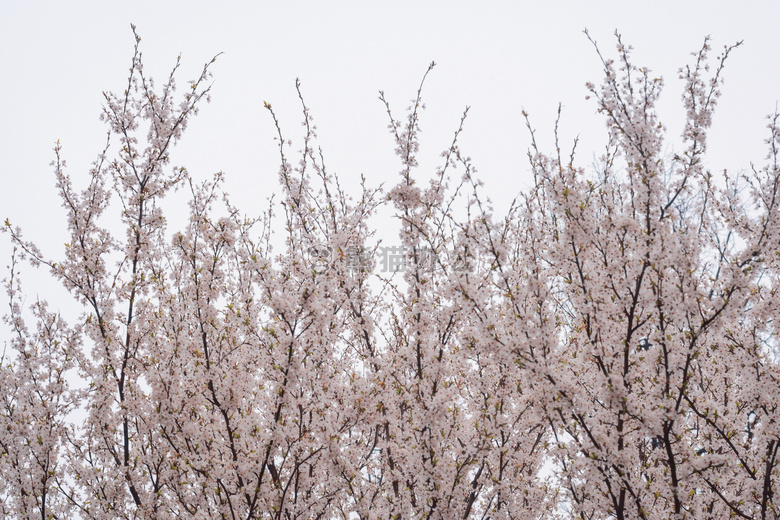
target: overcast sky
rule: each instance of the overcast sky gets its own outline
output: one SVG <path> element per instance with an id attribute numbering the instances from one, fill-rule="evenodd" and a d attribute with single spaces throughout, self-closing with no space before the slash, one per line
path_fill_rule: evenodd
<path id="1" fill-rule="evenodd" d="M 222 51 L 213 68 L 213 103 L 203 106 L 172 157 L 173 164 L 186 166 L 194 178 L 202 180 L 221 170 L 227 174 L 227 189 L 245 211 L 259 210 L 276 185 L 278 162 L 272 122 L 262 102 L 272 103 L 288 138 L 300 138 L 300 113 L 294 85 L 297 76 L 318 128 L 327 165 L 349 185 L 364 173 L 372 184 L 393 183 L 399 166 L 378 91 L 383 89 L 400 118 L 430 61 L 438 62 L 422 93 L 428 107 L 421 119 L 421 173 L 432 172 L 466 105 L 472 106 L 461 143 L 464 151 L 471 156 L 499 210 L 529 182 L 526 152 L 530 140 L 520 114 L 525 107 L 538 130 L 537 138 L 543 148 L 552 149 L 552 126 L 559 101 L 563 105 L 562 134 L 565 144 L 579 134 L 581 165 L 588 165 L 605 144 L 605 126 L 583 84 L 601 81 L 601 63 L 582 29 L 587 28 L 606 56 L 614 56 L 616 28 L 635 49 L 634 61 L 664 77 L 666 84 L 659 111 L 669 131 L 668 150 L 674 150 L 682 127 L 681 84 L 676 72 L 701 46 L 704 36 L 712 35 L 713 57 L 727 44 L 745 40 L 726 65 L 726 81 L 711 133 L 708 167 L 714 170 L 749 168 L 751 160 L 761 165 L 766 155 L 766 117 L 780 100 L 780 2 L 627 2 L 368 2 L 198 2 L 45 2 L 4 0 L 0 5 L 0 216 L 20 225 L 53 256 L 60 255 L 65 231 L 50 165 L 54 141 L 60 139 L 75 185 L 84 186 L 89 166 L 104 143 L 106 127 L 99 121 L 103 90 L 123 91 L 132 54 L 131 22 L 138 26 L 146 72 L 162 80 L 181 53 L 180 86 L 197 76 L 203 64 Z M 8 237 L 0 234 L 1 266 L 8 262 Z"/>

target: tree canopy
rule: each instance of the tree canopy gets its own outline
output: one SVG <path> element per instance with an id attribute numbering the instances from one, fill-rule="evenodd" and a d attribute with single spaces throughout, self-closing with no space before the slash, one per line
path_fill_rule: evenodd
<path id="1" fill-rule="evenodd" d="M 177 92 L 176 66 L 161 87 L 145 76 L 137 37 L 127 84 L 121 94 L 106 93 L 102 117 L 110 136 L 88 175 L 73 179 L 65 173 L 59 142 L 55 148 L 56 186 L 68 215 L 64 255 L 49 258 L 7 220 L 3 229 L 16 248 L 6 280 L 8 337 L 0 363 L 0 510 L 3 518 L 392 519 L 630 519 L 779 518 L 775 495 L 778 476 L 780 373 L 777 357 L 780 148 L 779 114 L 769 116 L 767 163 L 742 172 L 716 173 L 705 167 L 708 135 L 731 45 L 713 60 L 709 38 L 681 71 L 686 125 L 671 157 L 656 106 L 664 81 L 632 62 L 631 49 L 618 35 L 615 59 L 602 54 L 603 81 L 586 86 L 607 127 L 605 153 L 588 168 L 556 138 L 551 154 L 533 142 L 527 156 L 535 183 L 505 214 L 495 215 L 459 141 L 468 108 L 436 172 L 418 171 L 423 82 L 404 117 L 399 120 L 381 92 L 401 170 L 388 189 L 364 181 L 355 195 L 328 170 L 298 82 L 304 125 L 300 150 L 294 153 L 270 104 L 264 103 L 279 134 L 279 200 L 254 217 L 233 206 L 221 187 L 222 174 L 200 181 L 170 162 L 170 152 L 209 93 L 210 61 L 199 76 Z M 69 324 L 42 299 L 29 303 L 19 277 L 23 260 L 46 270 L 67 289 L 84 313 Z M 190 191 L 187 226 L 172 232 L 166 227 L 166 195 L 180 186 Z M 398 242 L 389 245 L 376 241 L 372 221 L 380 207 L 390 207 L 398 223 Z M 105 223 L 108 215 L 121 221 L 122 231 Z"/>

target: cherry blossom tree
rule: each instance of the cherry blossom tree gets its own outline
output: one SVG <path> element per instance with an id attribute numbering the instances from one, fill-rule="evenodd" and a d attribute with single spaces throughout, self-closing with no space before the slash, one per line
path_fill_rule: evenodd
<path id="1" fill-rule="evenodd" d="M 547 335 L 540 375 L 547 380 L 554 399 L 544 405 L 555 437 L 551 447 L 571 515 L 580 518 L 778 518 L 773 498 L 778 474 L 778 374 L 775 321 L 778 247 L 776 194 L 779 187 L 777 114 L 770 118 L 769 165 L 748 175 L 726 175 L 721 180 L 702 166 L 707 147 L 706 136 L 720 91 L 724 61 L 735 46 L 727 47 L 711 72 L 708 63 L 709 39 L 679 75 L 685 84 L 682 99 L 688 117 L 682 137 L 684 150 L 670 158 L 661 151 L 665 131 L 654 110 L 663 81 L 631 63 L 630 50 L 618 36 L 618 61 L 603 58 L 605 78 L 601 87 L 588 86 L 610 130 L 607 151 L 594 174 L 588 175 L 569 158 L 542 154 L 534 143 L 530 158 L 537 183 L 526 199 L 546 279 L 555 332 Z"/>
<path id="2" fill-rule="evenodd" d="M 604 82 L 587 86 L 607 124 L 607 148 L 595 171 L 576 166 L 574 150 L 565 158 L 555 133 L 555 153 L 543 154 L 534 137 L 529 157 L 535 183 L 503 216 L 493 214 L 471 161 L 458 146 L 468 108 L 438 169 L 431 176 L 418 169 L 422 82 L 404 120 L 398 119 L 381 92 L 401 169 L 396 184 L 387 190 L 364 183 L 351 194 L 327 168 L 300 84 L 296 84 L 305 126 L 296 160 L 271 104 L 265 103 L 279 137 L 279 200 L 257 217 L 243 214 L 222 190 L 223 174 L 202 182 L 170 163 L 170 152 L 209 93 L 210 63 L 177 95 L 176 66 L 161 88 L 145 75 L 137 36 L 127 86 L 121 95 L 106 93 L 103 117 L 110 135 L 82 190 L 73 187 L 57 143 L 54 164 L 57 188 L 69 217 L 64 257 L 53 260 L 6 221 L 15 250 L 5 285 L 10 306 L 4 319 L 10 332 L 0 364 L 0 512 L 7 518 L 385 519 L 698 518 L 778 518 L 774 501 L 780 441 L 776 323 L 780 224 L 775 201 L 780 181 L 778 114 L 770 118 L 768 165 L 720 178 L 705 169 L 706 135 L 720 91 L 728 46 L 709 71 L 709 39 L 681 74 L 687 122 L 678 155 L 663 154 L 665 130 L 654 110 L 663 82 L 632 63 L 630 49 L 618 36 L 617 62 L 603 56 Z M 48 270 L 70 293 L 84 313 L 71 325 L 42 300 L 25 307 L 20 260 Z M 376 259 L 386 247 L 373 235 L 372 219 L 386 204 L 399 220 L 397 271 L 381 270 Z M 175 189 L 189 190 L 189 215 L 183 230 L 167 230 L 165 196 Z M 125 233 L 107 223 L 112 215 Z"/>

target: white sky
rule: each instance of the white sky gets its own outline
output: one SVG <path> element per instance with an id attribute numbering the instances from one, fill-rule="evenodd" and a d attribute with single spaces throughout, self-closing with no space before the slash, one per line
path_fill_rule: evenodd
<path id="1" fill-rule="evenodd" d="M 0 221 L 8 217 L 41 245 L 47 255 L 58 256 L 67 237 L 50 165 L 53 143 L 60 138 L 75 186 L 84 186 L 90 164 L 103 145 L 106 127 L 99 120 L 103 90 L 122 91 L 134 47 L 129 23 L 137 24 L 146 71 L 162 82 L 180 52 L 183 64 L 178 79 L 183 89 L 213 55 L 224 51 L 214 66 L 213 103 L 203 106 L 171 158 L 201 181 L 220 169 L 227 174 L 227 190 L 245 212 L 259 211 L 276 185 L 278 162 L 272 122 L 262 102 L 272 102 L 287 138 L 299 138 L 301 116 L 293 82 L 298 76 L 318 129 L 327 164 L 348 186 L 364 173 L 371 183 L 391 185 L 399 168 L 378 90 L 383 89 L 401 119 L 431 59 L 437 62 L 423 93 L 428 109 L 422 114 L 421 172 L 433 172 L 467 104 L 472 107 L 460 145 L 471 156 L 499 209 L 528 184 L 527 148 L 530 140 L 519 111 L 529 110 L 542 147 L 552 150 L 552 126 L 559 101 L 563 104 L 562 136 L 565 144 L 580 134 L 580 163 L 586 166 L 605 144 L 605 129 L 592 100 L 586 101 L 585 81 L 601 82 L 601 64 L 582 30 L 587 27 L 605 55 L 614 56 L 616 28 L 635 49 L 635 64 L 648 67 L 667 81 L 659 112 L 669 131 L 668 149 L 674 147 L 682 127 L 681 84 L 676 72 L 701 45 L 705 35 L 713 35 L 713 58 L 727 43 L 746 41 L 727 63 L 725 85 L 711 134 L 708 166 L 714 170 L 748 168 L 751 161 L 762 164 L 766 155 L 766 117 L 780 99 L 780 2 L 633 2 L 625 1 L 577 2 L 346 2 L 164 2 L 29 2 L 2 0 L 0 8 Z M 9 256 L 8 236 L 0 235 L 0 267 Z"/>

